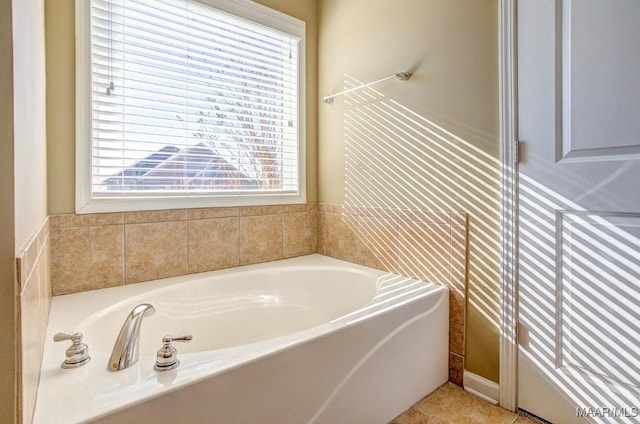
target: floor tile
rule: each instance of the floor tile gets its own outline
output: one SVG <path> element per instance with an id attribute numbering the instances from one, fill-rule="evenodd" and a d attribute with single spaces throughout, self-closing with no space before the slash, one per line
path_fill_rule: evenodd
<path id="1" fill-rule="evenodd" d="M 417 409 L 445 423 L 451 423 L 462 422 L 461 420 L 468 418 L 469 413 L 477 408 L 480 404 L 481 400 L 478 398 L 465 392 L 461 389 L 453 384 L 447 383 L 427 397 L 419 402 L 415 405 Z"/>
<path id="2" fill-rule="evenodd" d="M 418 410 L 413 407 L 395 419 L 389 424 L 440 424 L 434 419 L 429 417 Z"/>
<path id="3" fill-rule="evenodd" d="M 512 424 L 518 419 L 518 415 L 494 405 L 466 392 L 461 388 L 451 383 L 447 383 L 416 404 L 407 413 L 397 418 L 406 421 L 393 421 L 398 424 L 413 423 L 412 417 L 422 418 L 412 411 L 416 410 L 432 420 L 425 423 L 454 424 Z M 525 420 L 522 424 L 528 423 Z M 414 421 L 419 423 L 423 421 Z"/>
<path id="4" fill-rule="evenodd" d="M 517 419 L 514 424 L 535 424 L 535 422 L 526 417 L 520 416 Z"/>

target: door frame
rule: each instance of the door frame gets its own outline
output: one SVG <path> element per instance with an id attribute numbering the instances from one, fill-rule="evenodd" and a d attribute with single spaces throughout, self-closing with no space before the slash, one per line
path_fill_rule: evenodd
<path id="1" fill-rule="evenodd" d="M 518 347 L 517 343 L 518 291 L 518 158 L 517 119 L 517 0 L 499 0 L 498 32 L 499 74 L 499 118 L 501 199 L 500 204 L 500 301 L 499 394 L 499 406 L 514 412 L 517 408 L 517 367 Z"/>

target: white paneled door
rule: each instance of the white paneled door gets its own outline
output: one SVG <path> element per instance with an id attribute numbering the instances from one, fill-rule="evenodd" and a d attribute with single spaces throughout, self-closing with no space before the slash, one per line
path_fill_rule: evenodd
<path id="1" fill-rule="evenodd" d="M 519 325 L 518 406 L 557 424 L 585 422 L 640 423 L 640 0 L 518 0 L 518 99 L 519 139 L 524 142 L 519 173 Z"/>

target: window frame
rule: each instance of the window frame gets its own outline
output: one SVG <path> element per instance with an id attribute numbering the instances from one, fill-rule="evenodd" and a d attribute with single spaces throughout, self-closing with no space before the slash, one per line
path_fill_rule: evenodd
<path id="1" fill-rule="evenodd" d="M 91 9 L 91 2 L 86 0 L 75 0 L 76 96 L 76 127 L 75 210 L 77 214 L 148 210 L 194 208 L 288 204 L 306 204 L 306 98 L 305 94 L 306 30 L 304 22 L 288 15 L 249 0 L 191 0 L 263 26 L 272 28 L 299 38 L 298 53 L 298 191 L 294 193 L 223 193 L 219 194 L 203 193 L 167 194 L 116 198 L 93 197 L 92 188 L 92 116 Z"/>

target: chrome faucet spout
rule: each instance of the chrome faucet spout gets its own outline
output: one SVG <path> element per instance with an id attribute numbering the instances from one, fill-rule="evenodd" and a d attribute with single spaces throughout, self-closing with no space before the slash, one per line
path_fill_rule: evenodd
<path id="1" fill-rule="evenodd" d="M 141 323 L 143 318 L 155 314 L 155 308 L 150 304 L 145 303 L 135 306 L 126 319 L 115 342 L 107 367 L 108 371 L 113 372 L 126 369 L 136 363 L 139 357 L 139 340 Z"/>

